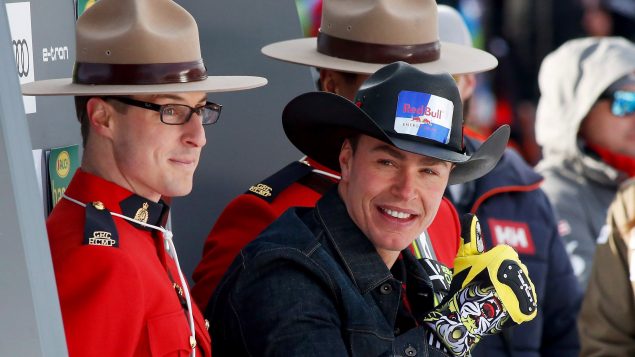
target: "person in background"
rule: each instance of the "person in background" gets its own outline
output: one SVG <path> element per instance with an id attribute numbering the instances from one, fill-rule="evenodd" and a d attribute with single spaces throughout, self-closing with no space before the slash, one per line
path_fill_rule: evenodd
<path id="1" fill-rule="evenodd" d="M 170 0 L 101 0 L 82 14 L 76 25 L 77 56 L 73 78 L 49 80 L 26 84 L 22 87 L 24 95 L 74 95 L 84 148 L 82 163 L 60 201 L 47 219 L 47 229 L 69 356 L 211 356 L 211 342 L 203 316 L 190 299 L 186 280 L 181 271 L 170 231 L 165 228 L 169 208 L 162 198 L 188 195 L 192 188 L 193 177 L 202 148 L 206 143 L 204 126 L 217 123 L 222 106 L 208 101 L 206 93 L 247 89 L 266 85 L 266 79 L 258 77 L 209 77 L 201 57 L 197 23 L 186 10 Z"/>
<path id="2" fill-rule="evenodd" d="M 484 339 L 472 352 L 472 356 L 511 356 L 521 353 L 525 356 L 555 355 L 562 356 L 578 356 L 579 346 L 576 324 L 582 293 L 572 269 L 562 240 L 558 234 L 554 213 L 546 195 L 540 188 L 543 179 L 512 149 L 507 149 L 494 169 L 482 177 L 467 183 L 449 186 L 449 197 L 460 214 L 471 213 L 476 215 L 481 222 L 484 241 L 487 249 L 505 243 L 516 250 L 527 268 L 536 288 L 536 293 L 540 302 L 536 319 L 504 333 Z M 445 41 L 471 46 L 472 42 L 468 28 L 458 11 L 448 6 L 439 5 L 439 28 L 440 38 Z M 477 81 L 473 74 L 455 75 L 464 106 L 468 106 Z M 465 124 L 464 141 L 467 152 L 475 152 L 482 143 L 482 139 Z"/>
<path id="3" fill-rule="evenodd" d="M 635 42 L 635 3 L 631 0 L 582 0 L 583 7 L 584 11 L 582 19 L 582 23 L 586 33 L 590 36 L 617 36 L 624 37 Z"/>
<path id="4" fill-rule="evenodd" d="M 490 76 L 491 87 L 495 98 L 493 122 L 498 124 L 507 123 L 511 125 L 512 131 L 510 140 L 529 164 L 534 167 L 541 158 L 541 151 L 534 134 L 536 107 L 539 95 L 537 79 L 541 61 L 549 53 L 569 39 L 585 36 L 581 21 L 583 11 L 581 0 L 512 1 L 505 0 L 458 0 L 459 5 L 472 17 L 474 4 L 481 4 L 481 13 L 483 32 L 482 45 L 495 55 L 499 61 L 497 71 Z"/>
<path id="5" fill-rule="evenodd" d="M 386 63 L 398 60 L 404 60 L 423 70 L 431 72 L 447 71 L 454 74 L 480 72 L 494 68 L 497 62 L 494 56 L 472 47 L 449 43 L 438 43 L 437 6 L 434 0 L 408 0 L 398 3 L 391 0 L 358 0 L 352 7 L 350 1 L 336 0 L 324 0 L 321 31 L 316 38 L 302 38 L 275 43 L 264 47 L 262 53 L 276 59 L 319 68 L 319 88 L 352 100 L 360 85 L 368 76 Z M 285 211 L 294 206 L 312 207 L 322 194 L 339 180 L 339 173 L 323 166 L 310 156 L 294 162 L 261 182 L 253 185 L 243 194 L 231 201 L 218 218 L 207 238 L 202 259 L 194 271 L 193 297 L 203 310 L 219 281 L 240 250 Z M 447 279 L 440 274 L 444 269 L 435 262 L 451 267 L 458 248 L 459 218 L 448 200 L 443 200 L 437 214 L 441 223 L 433 223 L 416 242 L 417 257 L 428 259 L 431 269 L 437 272 L 439 289 L 447 288 Z M 360 7 L 367 11 L 357 11 Z"/>
<path id="6" fill-rule="evenodd" d="M 604 356 L 631 356 L 635 355 L 635 293 L 635 181 L 630 179 L 622 185 L 609 209 L 607 222 L 610 230 L 607 242 L 598 244 L 594 258 L 587 291 L 579 318 L 579 326 L 581 341 L 581 357 Z M 631 91 L 631 99 L 627 105 L 629 111 L 635 111 L 635 91 Z"/>
<path id="7" fill-rule="evenodd" d="M 535 317 L 537 306 L 533 285 L 513 248 L 502 245 L 484 253 L 477 220 L 469 215 L 463 222 L 462 243 L 454 263 L 455 270 L 449 294 L 440 305 L 436 305 L 430 276 L 414 258 L 408 247 L 434 218 L 448 182 L 460 183 L 479 178 L 493 167 L 505 148 L 510 127 L 501 127 L 471 156 L 464 151 L 462 141 L 462 104 L 455 82 L 449 74 L 429 75 L 404 62 L 396 62 L 380 69 L 365 81 L 352 102 L 340 96 L 324 92 L 305 93 L 292 100 L 284 109 L 282 119 L 286 135 L 295 146 L 332 170 L 341 172 L 341 180 L 318 201 L 315 208 L 297 207 L 287 211 L 241 251 L 218 286 L 205 314 L 211 320 L 215 356 L 253 355 L 371 356 L 388 355 L 423 356 L 465 356 L 484 337 Z"/>
<path id="8" fill-rule="evenodd" d="M 575 273 L 584 291 L 587 285 L 596 244 L 606 242 L 610 229 L 605 225 L 607 210 L 617 191 L 619 184 L 635 173 L 635 114 L 625 106 L 630 100 L 635 86 L 635 45 L 626 39 L 613 37 L 596 37 L 568 41 L 544 59 L 540 69 L 539 81 L 541 93 L 537 111 L 536 136 L 542 147 L 543 159 L 536 168 L 545 178 L 542 187 L 554 207 L 558 221 L 558 229 L 565 242 Z"/>

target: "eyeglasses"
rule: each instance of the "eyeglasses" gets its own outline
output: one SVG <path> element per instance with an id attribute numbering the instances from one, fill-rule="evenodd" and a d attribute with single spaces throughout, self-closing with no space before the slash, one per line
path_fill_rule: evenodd
<path id="1" fill-rule="evenodd" d="M 114 100 L 129 105 L 141 108 L 155 111 L 160 113 L 160 119 L 164 124 L 173 125 L 181 125 L 187 123 L 195 112 L 201 117 L 203 125 L 209 125 L 217 122 L 221 113 L 222 105 L 211 102 L 206 102 L 206 104 L 198 107 L 193 107 L 183 104 L 166 104 L 162 105 L 136 100 L 128 97 L 110 96 L 104 96 L 103 99 L 108 100 Z"/>
<path id="2" fill-rule="evenodd" d="M 609 99 L 612 101 L 611 106 L 611 113 L 616 116 L 620 117 L 624 117 L 635 113 L 635 92 L 629 91 L 624 91 L 620 90 L 612 92 L 605 93 L 600 96 L 600 99 Z"/>

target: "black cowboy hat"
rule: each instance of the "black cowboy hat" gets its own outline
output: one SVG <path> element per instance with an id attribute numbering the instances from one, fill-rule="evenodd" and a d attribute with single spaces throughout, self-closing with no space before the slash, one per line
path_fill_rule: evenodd
<path id="1" fill-rule="evenodd" d="M 505 149 L 510 133 L 509 126 L 503 125 L 490 136 L 473 155 L 468 155 L 463 146 L 463 127 L 462 104 L 456 84 L 449 74 L 427 74 L 404 62 L 396 62 L 383 67 L 367 79 L 359 90 L 353 102 L 335 94 L 324 92 L 312 92 L 303 94 L 290 101 L 284 109 L 282 116 L 284 130 L 290 141 L 302 152 L 331 169 L 339 171 L 339 154 L 344 140 L 356 134 L 364 134 L 375 138 L 406 151 L 454 163 L 456 167 L 452 171 L 449 178 L 449 184 L 463 183 L 483 176 L 495 166 Z"/>

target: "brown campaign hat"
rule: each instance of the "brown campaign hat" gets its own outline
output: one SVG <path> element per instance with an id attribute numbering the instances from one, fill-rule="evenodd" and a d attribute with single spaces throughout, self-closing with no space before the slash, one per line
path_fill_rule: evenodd
<path id="1" fill-rule="evenodd" d="M 346 72 L 370 74 L 375 72 L 384 65 L 397 61 L 404 61 L 421 70 L 431 73 L 448 72 L 452 74 L 461 74 L 481 72 L 495 68 L 498 62 L 494 56 L 484 51 L 467 46 L 439 41 L 436 1 L 429 0 L 324 0 L 322 14 L 321 26 L 317 37 L 296 39 L 273 43 L 262 48 L 263 54 L 273 58 L 294 63 Z"/>
<path id="2" fill-rule="evenodd" d="M 79 18 L 76 25 L 76 60 L 72 78 L 37 81 L 22 85 L 23 95 L 79 95 L 152 94 L 183 92 L 222 92 L 248 89 L 263 86 L 268 82 L 265 78 L 248 76 L 208 76 L 201 55 L 197 25 L 191 14 L 171 0 L 100 0 Z"/>

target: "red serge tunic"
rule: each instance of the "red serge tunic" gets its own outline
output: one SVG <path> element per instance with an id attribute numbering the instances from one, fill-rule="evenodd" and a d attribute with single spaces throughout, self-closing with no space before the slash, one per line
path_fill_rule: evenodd
<path id="1" fill-rule="evenodd" d="M 47 220 L 47 227 L 69 356 L 189 356 L 192 352 L 187 306 L 183 294 L 176 264 L 165 248 L 161 232 L 149 230 L 119 217 L 111 216 L 107 211 L 121 214 L 141 220 L 147 219 L 148 224 L 158 225 L 168 209 L 161 204 L 148 201 L 115 184 L 80 170 L 76 173 L 64 195 L 86 204 L 87 208 L 64 198 L 56 206 Z M 192 304 L 196 336 L 196 356 L 211 356 L 211 341 L 202 314 Z M 91 203 L 100 201 L 105 209 L 100 209 L 101 205 Z"/>
<path id="2" fill-rule="evenodd" d="M 191 294 L 201 310 L 205 309 L 216 287 L 240 250 L 253 240 L 270 224 L 289 208 L 297 206 L 306 207 L 314 207 L 316 203 L 329 188 L 338 181 L 312 171 L 313 168 L 333 174 L 338 174 L 309 158 L 302 164 L 295 162 L 258 184 L 229 203 L 220 215 L 205 242 L 202 260 L 195 269 L 193 276 L 195 283 Z M 438 261 L 451 268 L 458 249 L 460 230 L 460 224 L 457 212 L 449 201 L 444 197 L 436 216 L 428 230 L 432 247 Z"/>

